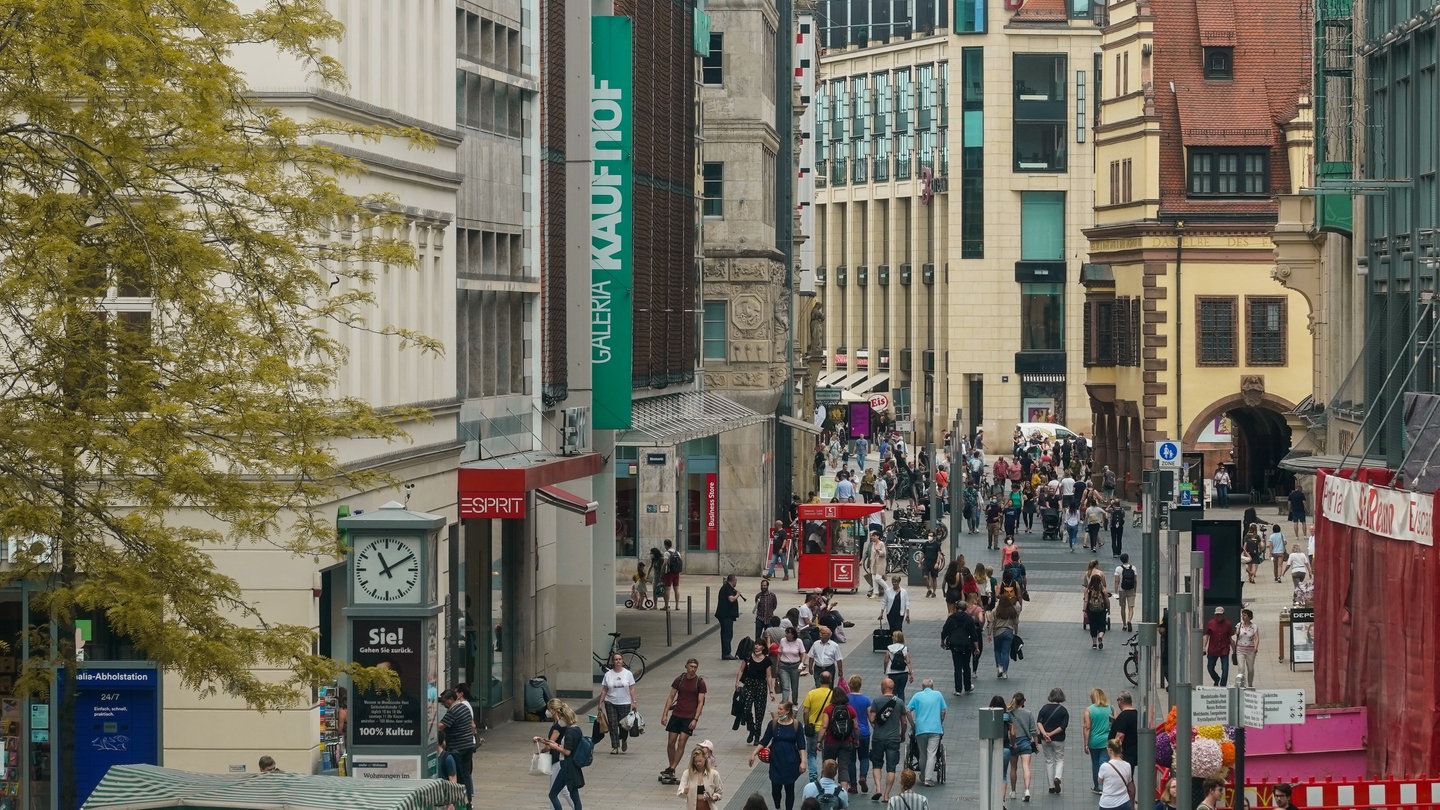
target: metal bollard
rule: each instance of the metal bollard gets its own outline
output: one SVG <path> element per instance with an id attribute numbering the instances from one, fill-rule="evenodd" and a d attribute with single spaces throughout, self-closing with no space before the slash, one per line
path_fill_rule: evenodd
<path id="1" fill-rule="evenodd" d="M 707 585 L 705 589 L 705 614 L 703 618 L 705 624 L 708 625 L 711 612 L 710 608 L 711 598 L 711 587 Z"/>
<path id="2" fill-rule="evenodd" d="M 687 636 L 693 635 L 693 596 L 686 596 L 686 603 L 687 623 L 686 630 Z"/>
<path id="3" fill-rule="evenodd" d="M 669 647 L 673 646 L 672 631 L 671 611 L 667 609 L 664 611 L 665 617 L 665 624 L 666 646 Z"/>

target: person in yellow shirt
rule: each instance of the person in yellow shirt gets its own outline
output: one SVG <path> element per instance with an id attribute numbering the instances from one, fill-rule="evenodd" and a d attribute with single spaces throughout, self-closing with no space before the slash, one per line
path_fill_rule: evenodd
<path id="1" fill-rule="evenodd" d="M 834 686 L 833 675 L 828 672 L 822 672 L 817 687 L 808 692 L 802 703 L 802 713 L 806 737 L 806 758 L 808 775 L 812 781 L 818 778 L 818 760 L 817 755 L 818 732 L 824 720 L 824 711 L 832 703 L 837 690 Z"/>

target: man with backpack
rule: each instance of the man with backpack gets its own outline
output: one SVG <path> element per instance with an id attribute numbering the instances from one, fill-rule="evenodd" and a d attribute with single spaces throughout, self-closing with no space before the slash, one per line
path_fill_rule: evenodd
<path id="1" fill-rule="evenodd" d="M 1128 553 L 1121 553 L 1120 558 L 1120 564 L 1114 571 L 1114 589 L 1118 596 L 1121 618 L 1126 632 L 1131 632 L 1135 601 L 1138 585 L 1138 572 L 1130 562 Z"/>
<path id="2" fill-rule="evenodd" d="M 838 808 L 848 808 L 848 792 L 836 779 L 839 769 L 839 763 L 833 759 L 827 759 L 820 770 L 820 778 L 807 784 L 802 793 L 802 799 L 816 799 L 821 810 L 838 810 Z"/>
<path id="3" fill-rule="evenodd" d="M 954 612 L 947 619 L 942 629 L 941 636 L 942 648 L 949 650 L 952 657 L 955 682 L 954 695 L 959 696 L 974 692 L 972 665 L 981 650 L 982 638 L 981 629 L 974 619 L 967 611 L 962 609 Z"/>
<path id="4" fill-rule="evenodd" d="M 876 791 L 870 798 L 874 801 L 886 801 L 894 794 L 908 714 L 903 703 L 894 693 L 895 683 L 888 677 L 881 680 L 881 696 L 873 701 L 870 709 L 872 781 Z"/>
<path id="5" fill-rule="evenodd" d="M 680 604 L 678 589 L 680 575 L 683 571 L 683 558 L 678 551 L 674 549 L 672 540 L 666 539 L 664 543 L 663 561 L 665 562 L 665 570 L 663 576 L 663 581 L 665 588 L 665 605 L 664 609 L 668 610 L 673 599 L 675 610 L 680 610 Z"/>

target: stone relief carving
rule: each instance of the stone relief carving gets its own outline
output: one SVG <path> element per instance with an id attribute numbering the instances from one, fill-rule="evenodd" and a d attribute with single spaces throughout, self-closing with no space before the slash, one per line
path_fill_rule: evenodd
<path id="1" fill-rule="evenodd" d="M 1256 407 L 1260 405 L 1265 395 L 1265 385 L 1263 375 L 1242 375 L 1240 383 L 1240 392 L 1242 400 L 1248 407 Z"/>
<path id="2" fill-rule="evenodd" d="M 761 388 L 767 383 L 768 375 L 763 372 L 739 372 L 732 375 L 732 387 L 741 388 Z"/>
<path id="3" fill-rule="evenodd" d="M 758 340 L 735 340 L 730 343 L 729 362 L 767 362 L 773 359 L 770 355 L 770 345 L 768 341 Z"/>
<path id="4" fill-rule="evenodd" d="M 758 295 L 737 295 L 733 300 L 731 311 L 731 321 L 741 331 L 747 333 L 753 333 L 763 325 L 765 320 L 763 303 Z"/>

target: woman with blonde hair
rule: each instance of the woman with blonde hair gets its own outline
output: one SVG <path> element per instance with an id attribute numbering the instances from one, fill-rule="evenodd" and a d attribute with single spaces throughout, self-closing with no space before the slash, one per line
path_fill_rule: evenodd
<path id="1" fill-rule="evenodd" d="M 928 797 L 913 791 L 917 781 L 917 773 L 906 767 L 900 774 L 901 792 L 889 799 L 886 810 L 928 810 Z"/>
<path id="2" fill-rule="evenodd" d="M 1099 772 L 1099 788 L 1096 792 L 1101 796 L 1098 802 L 1099 810 L 1134 810 L 1134 778 L 1132 766 L 1123 758 L 1123 743 L 1117 738 L 1108 742 L 1106 749 L 1109 758 L 1102 765 Z"/>
<path id="3" fill-rule="evenodd" d="M 903 631 L 897 630 L 891 634 L 892 642 L 885 650 L 882 671 L 895 682 L 894 693 L 903 703 L 905 699 L 905 690 L 907 685 L 913 678 L 913 665 L 912 654 L 905 642 L 905 635 Z"/>
<path id="4" fill-rule="evenodd" d="M 535 743 L 548 750 L 552 761 L 551 782 L 548 795 L 553 810 L 563 810 L 558 795 L 567 790 L 572 810 L 583 810 L 579 792 L 585 785 L 582 769 L 573 763 L 571 757 L 579 745 L 583 733 L 575 713 L 565 702 L 557 698 L 553 698 L 546 703 L 546 708 L 553 721 L 547 737 L 532 737 Z"/>
<path id="5" fill-rule="evenodd" d="M 713 766 L 706 748 L 698 745 L 691 753 L 689 764 L 681 777 L 677 795 L 686 799 L 687 810 L 711 810 L 721 805 L 723 796 L 723 787 L 719 770 Z"/>
<path id="6" fill-rule="evenodd" d="M 1015 798 L 1018 784 L 1023 782 L 1024 790 L 1024 801 L 1028 803 L 1031 797 L 1032 778 L 1031 763 L 1039 733 L 1034 715 L 1026 707 L 1026 699 L 1023 692 L 1016 691 L 1005 709 L 1010 718 L 1015 754 L 1010 770 L 1010 798 Z"/>
<path id="7" fill-rule="evenodd" d="M 1083 716 L 1083 729 L 1085 744 L 1090 755 L 1092 767 L 1092 792 L 1099 793 L 1099 770 L 1106 757 L 1106 747 L 1109 741 L 1112 715 L 1108 697 L 1103 689 L 1096 687 L 1090 691 L 1091 702 Z"/>

